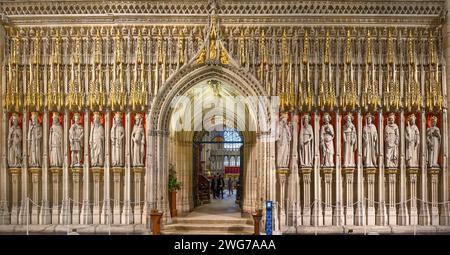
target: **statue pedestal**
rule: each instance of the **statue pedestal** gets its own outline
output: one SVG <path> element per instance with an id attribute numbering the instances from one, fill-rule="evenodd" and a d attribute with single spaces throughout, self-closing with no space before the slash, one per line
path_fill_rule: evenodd
<path id="1" fill-rule="evenodd" d="M 343 190 L 344 208 L 345 221 L 345 225 L 354 225 L 354 206 L 353 208 L 354 200 L 353 202 L 354 194 L 354 188 L 353 190 L 354 184 L 353 180 L 354 178 L 354 174 L 355 168 L 353 167 L 344 167 L 342 173 L 344 181 Z M 338 207 L 335 209 L 337 210 L 340 208 Z M 339 216 L 338 212 L 336 215 Z"/>
<path id="2" fill-rule="evenodd" d="M 71 168 L 72 180 L 72 201 L 68 204 L 72 204 L 72 224 L 80 224 L 80 210 L 81 206 L 80 201 L 80 180 L 82 180 L 82 176 L 83 168 L 80 166 L 75 167 Z M 69 208 L 69 212 L 70 214 L 70 210 Z"/>
<path id="3" fill-rule="evenodd" d="M 134 220 L 134 224 L 141 224 L 145 222 L 142 218 L 143 215 L 141 202 L 143 202 L 142 198 L 143 192 L 143 182 L 142 177 L 145 173 L 145 169 L 142 165 L 142 167 L 134 167 L 133 169 L 134 183 L 134 204 L 135 202 L 133 209 Z"/>
<path id="4" fill-rule="evenodd" d="M 276 170 L 278 182 L 278 189 L 280 193 L 279 210 L 280 216 L 279 214 L 280 220 L 280 227 L 284 227 L 287 223 L 286 218 L 286 211 L 287 207 L 286 202 L 286 192 L 285 194 L 286 188 L 286 184 L 287 176 L 289 173 L 289 169 L 287 168 L 279 168 Z"/>
<path id="5" fill-rule="evenodd" d="M 324 209 L 323 207 L 324 215 L 324 225 L 332 225 L 333 221 L 333 206 L 332 208 L 333 198 L 332 196 L 333 192 L 333 180 L 332 176 L 333 176 L 334 167 L 325 167 L 321 169 L 323 185 L 322 201 L 324 202 Z M 317 205 L 321 206 L 321 203 Z"/>
<path id="6" fill-rule="evenodd" d="M 5 203 L 3 206 L 4 210 L 2 215 L 3 219 L 2 223 L 0 223 L 1 224 L 19 224 L 19 216 L 20 210 L 19 199 L 20 195 L 19 193 L 21 168 L 9 168 L 9 172 L 11 175 L 11 212 L 10 216 L 8 210 L 8 206 L 5 201 Z"/>
<path id="7" fill-rule="evenodd" d="M 311 182 L 312 184 L 311 179 L 312 167 L 302 167 L 299 172 L 300 176 L 300 181 L 302 184 L 303 192 L 299 193 L 304 195 L 300 199 L 300 201 L 302 201 L 301 211 L 303 212 L 302 217 L 302 225 L 306 226 L 310 226 L 311 224 L 311 188 L 312 190 Z"/>
<path id="8" fill-rule="evenodd" d="M 363 169 L 366 176 L 366 179 L 365 192 L 367 200 L 366 204 L 361 205 L 361 207 L 365 205 L 367 206 L 367 225 L 371 226 L 376 224 L 376 219 L 375 202 L 376 192 L 375 185 L 376 181 L 375 175 L 377 171 L 375 167 L 368 167 Z"/>
<path id="9" fill-rule="evenodd" d="M 113 213 L 112 222 L 115 224 L 120 224 L 121 222 L 121 206 L 120 204 L 122 196 L 121 191 L 122 183 L 121 179 L 123 170 L 123 168 L 119 167 L 114 167 L 112 168 L 113 176 Z"/>
<path id="10" fill-rule="evenodd" d="M 41 189 L 39 180 L 41 179 L 40 172 L 41 174 L 41 168 L 36 168 L 32 167 L 34 168 L 29 168 L 29 170 L 31 177 L 31 191 L 30 204 L 32 209 L 31 210 L 31 224 L 39 224 L 39 207 L 38 203 L 40 202 L 39 194 L 40 189 Z"/>
<path id="11" fill-rule="evenodd" d="M 410 200 L 409 205 L 410 221 L 410 225 L 418 225 L 418 216 L 417 195 L 417 186 L 418 188 L 417 182 L 418 184 L 417 178 L 419 170 L 418 168 L 409 168 L 408 171 L 409 179 L 408 177 L 409 188 L 407 188 L 407 192 L 408 192 L 407 196 Z"/>
<path id="12" fill-rule="evenodd" d="M 427 200 L 431 203 L 430 210 L 431 225 L 439 225 L 439 204 L 438 206 L 439 198 L 439 180 L 440 168 L 436 167 L 430 167 L 432 168 L 428 168 L 428 176 L 429 174 L 428 183 L 428 193 L 429 199 Z"/>
<path id="13" fill-rule="evenodd" d="M 103 192 L 103 185 L 101 185 L 103 172 L 103 167 L 93 167 L 91 169 L 93 176 L 92 180 L 93 182 L 93 200 L 92 219 L 92 223 L 95 224 L 100 224 L 101 222 L 101 205 L 100 205 L 102 190 Z"/>
<path id="14" fill-rule="evenodd" d="M 398 168 L 387 168 L 385 169 L 385 173 L 387 176 L 387 185 L 388 199 L 387 208 L 388 224 L 391 225 L 397 225 L 397 205 L 396 207 L 397 199 L 397 193 L 396 195 L 397 187 L 397 178 Z"/>
<path id="15" fill-rule="evenodd" d="M 61 200 L 60 199 L 61 195 L 60 182 L 60 175 L 61 171 L 62 171 L 60 167 L 51 167 L 50 169 L 52 180 L 52 208 L 51 213 L 52 211 L 51 222 L 53 224 L 57 224 L 59 223 L 59 219 L 60 207 L 62 208 Z"/>

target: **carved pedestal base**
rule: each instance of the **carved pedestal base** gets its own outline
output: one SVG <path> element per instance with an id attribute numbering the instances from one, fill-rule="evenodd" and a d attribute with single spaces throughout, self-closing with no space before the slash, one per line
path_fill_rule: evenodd
<path id="1" fill-rule="evenodd" d="M 332 177 L 334 168 L 322 168 L 321 170 L 323 185 L 323 189 L 322 190 L 323 192 L 322 197 L 323 195 L 324 209 L 324 225 L 332 225 L 332 220 L 333 213 L 332 202 L 333 187 L 332 182 L 333 184 L 333 179 Z"/>
<path id="2" fill-rule="evenodd" d="M 74 167 L 71 169 L 72 177 L 72 196 L 71 194 L 72 200 L 71 199 L 70 203 L 72 206 L 72 224 L 80 224 L 80 210 L 81 206 L 80 201 L 81 203 L 80 194 L 80 181 L 82 177 L 83 168 L 81 167 Z"/>
<path id="3" fill-rule="evenodd" d="M 391 225 L 397 225 L 397 209 L 396 204 L 397 200 L 396 199 L 397 177 L 398 169 L 396 168 L 386 168 L 385 173 L 386 174 L 387 186 L 386 188 L 388 200 L 387 203 L 388 224 Z"/>
<path id="4" fill-rule="evenodd" d="M 307 226 L 311 225 L 311 178 L 312 168 L 304 167 L 299 171 L 299 172 L 301 176 L 300 178 L 302 183 L 301 187 L 303 188 L 303 192 L 299 192 L 304 196 L 299 199 L 302 201 L 302 225 Z"/>
<path id="5" fill-rule="evenodd" d="M 113 184 L 114 182 L 113 189 L 113 211 L 112 216 L 113 214 L 112 220 L 113 224 L 120 224 L 121 222 L 121 203 L 120 205 L 122 195 L 121 192 L 122 183 L 121 180 L 123 169 L 119 167 L 115 167 L 112 169 L 113 175 Z"/>
<path id="6" fill-rule="evenodd" d="M 134 205 L 133 210 L 134 220 L 134 224 L 141 224 L 145 221 L 142 218 L 142 207 L 141 203 L 142 201 L 141 194 L 141 190 L 143 185 L 143 181 L 142 179 L 143 175 L 145 172 L 145 168 L 143 167 L 134 167 L 133 169 L 134 183 Z"/>
<path id="7" fill-rule="evenodd" d="M 279 195 L 280 193 L 278 206 L 279 212 L 280 226 L 275 226 L 277 230 L 282 227 L 286 226 L 287 223 L 286 218 L 286 196 L 285 192 L 286 188 L 286 182 L 287 176 L 289 173 L 289 169 L 287 168 L 278 168 L 276 174 L 277 172 L 277 176 L 279 187 Z"/>
<path id="8" fill-rule="evenodd" d="M 54 167 L 50 168 L 50 169 L 52 181 L 52 212 L 51 223 L 54 224 L 58 224 L 59 222 L 59 215 L 61 206 L 60 195 L 60 178 L 61 168 Z"/>
<path id="9" fill-rule="evenodd" d="M 438 206 L 439 198 L 439 177 L 440 169 L 438 168 L 428 168 L 428 176 L 429 174 L 428 183 L 429 190 L 428 191 L 429 197 L 428 201 L 430 202 L 429 207 L 430 207 L 430 211 L 431 225 L 439 225 L 439 204 Z"/>
<path id="10" fill-rule="evenodd" d="M 103 185 L 101 185 L 103 173 L 103 168 L 95 167 L 90 170 L 92 170 L 93 178 L 92 177 L 93 185 L 93 200 L 92 219 L 92 223 L 95 224 L 100 224 L 101 210 L 101 203 L 100 205 L 101 198 L 101 194 L 103 189 Z"/>
<path id="11" fill-rule="evenodd" d="M 31 205 L 31 224 L 39 224 L 39 204 L 38 204 L 40 200 L 39 196 L 40 192 L 40 185 L 39 181 L 41 177 L 40 174 L 42 169 L 38 168 L 30 168 L 29 170 L 31 177 L 31 187 L 32 189 L 30 201 Z"/>
<path id="12" fill-rule="evenodd" d="M 419 170 L 418 168 L 409 168 L 408 171 L 408 177 L 409 175 L 408 182 L 409 184 L 407 188 L 408 197 L 410 200 L 409 205 L 410 221 L 410 225 L 418 225 L 418 214 L 417 193 L 417 189 L 418 185 L 417 177 Z"/>
<path id="13" fill-rule="evenodd" d="M 10 167 L 9 172 L 11 176 L 11 206 L 10 223 L 13 224 L 19 224 L 19 216 L 20 210 L 19 199 L 20 195 L 19 193 L 20 181 L 20 177 L 21 169 L 19 168 L 11 168 Z M 4 211 L 3 216 L 5 218 L 9 218 L 7 214 L 8 214 L 8 208 L 6 203 L 5 202 L 4 208 L 6 208 L 6 211 Z M 8 224 L 9 220 L 5 219 L 3 224 Z"/>
<path id="14" fill-rule="evenodd" d="M 353 179 L 355 168 L 353 167 L 347 167 L 343 169 L 344 188 L 343 186 L 344 192 L 344 206 L 345 224 L 348 225 L 354 225 L 354 220 L 353 201 L 354 193 L 353 188 L 354 184 L 353 183 Z"/>
<path id="15" fill-rule="evenodd" d="M 375 186 L 376 180 L 375 176 L 376 172 L 376 168 L 372 167 L 369 167 L 364 169 L 365 177 L 366 184 L 365 185 L 366 203 L 365 203 L 367 207 L 367 220 L 366 224 L 370 226 L 376 224 L 376 216 L 375 201 L 375 197 L 376 191 Z"/>

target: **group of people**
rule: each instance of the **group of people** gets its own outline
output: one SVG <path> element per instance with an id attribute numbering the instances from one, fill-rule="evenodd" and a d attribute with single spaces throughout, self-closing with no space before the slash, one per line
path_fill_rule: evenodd
<path id="1" fill-rule="evenodd" d="M 214 199 L 222 199 L 224 198 L 224 194 L 225 184 L 228 184 L 227 185 L 228 190 L 228 194 L 230 197 L 233 193 L 233 186 L 234 180 L 230 177 L 228 178 L 227 183 L 225 183 L 225 181 L 222 175 L 219 175 L 215 174 L 211 180 L 211 192 L 213 196 Z"/>

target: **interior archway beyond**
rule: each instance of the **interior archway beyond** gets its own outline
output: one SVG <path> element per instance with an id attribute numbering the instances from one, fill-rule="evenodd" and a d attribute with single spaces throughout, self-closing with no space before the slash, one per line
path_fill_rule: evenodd
<path id="1" fill-rule="evenodd" d="M 180 216 L 186 215 L 197 208 L 203 213 L 226 217 L 237 208 L 244 214 L 251 212 L 249 198 L 246 189 L 251 187 L 245 187 L 247 183 L 251 183 L 250 176 L 255 176 L 255 169 L 256 131 L 250 128 L 256 123 L 250 123 L 255 119 L 248 107 L 242 103 L 241 95 L 238 90 L 228 83 L 219 79 L 211 78 L 199 82 L 186 91 L 183 95 L 175 97 L 172 103 L 169 120 L 169 162 L 176 171 L 177 178 L 181 184 L 181 189 L 177 194 L 177 209 Z M 237 204 L 225 200 L 219 205 L 214 201 L 214 206 L 209 209 L 198 203 L 199 196 L 194 189 L 199 181 L 194 174 L 201 172 L 202 165 L 197 163 L 202 161 L 196 158 L 200 156 L 195 145 L 209 134 L 227 129 L 237 130 L 242 138 L 242 146 L 239 151 L 241 177 L 240 178 L 240 199 Z M 209 174 L 203 174 L 204 177 L 210 177 Z M 253 190 L 259 190 L 255 186 Z"/>

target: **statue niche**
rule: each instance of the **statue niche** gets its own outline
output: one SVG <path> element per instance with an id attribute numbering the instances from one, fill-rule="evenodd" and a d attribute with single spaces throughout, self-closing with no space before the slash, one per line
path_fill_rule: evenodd
<path id="1" fill-rule="evenodd" d="M 8 136 L 8 163 L 9 167 L 19 167 L 21 166 L 22 156 L 22 130 L 20 126 L 19 125 L 19 116 L 16 114 L 12 114 L 10 121 Z"/>
<path id="2" fill-rule="evenodd" d="M 89 141 L 90 148 L 91 166 L 95 167 L 99 167 L 103 166 L 104 162 L 104 140 L 105 142 L 104 128 L 101 123 L 100 120 L 100 113 L 96 112 L 94 115 L 91 128 L 90 135 L 90 143 Z"/>

